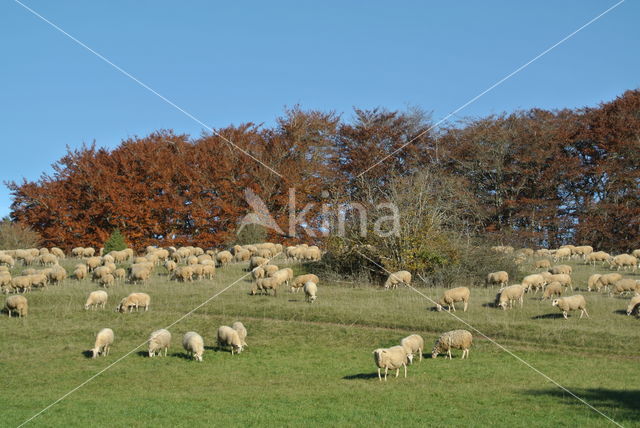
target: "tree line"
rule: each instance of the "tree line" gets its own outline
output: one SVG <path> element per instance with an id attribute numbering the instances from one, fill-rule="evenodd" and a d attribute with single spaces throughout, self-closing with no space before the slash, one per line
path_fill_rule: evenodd
<path id="1" fill-rule="evenodd" d="M 195 138 L 167 130 L 125 140 L 115 149 L 99 148 L 95 143 L 71 150 L 53 165 L 53 172 L 34 181 L 6 182 L 12 193 L 11 219 L 40 233 L 43 244 L 69 248 L 81 245 L 101 246 L 115 228 L 121 231 L 132 247 L 180 245 L 221 246 L 235 241 L 238 222 L 251 208 L 244 197 L 246 188 L 259 196 L 283 231 L 289 219 L 290 189 L 294 189 L 297 209 L 314 203 L 298 233 L 300 240 L 306 240 L 302 226 L 316 230 L 317 239 L 322 239 L 322 205 L 335 207 L 347 202 L 374 204 L 402 183 L 411 183 L 414 178 L 435 177 L 457 189 L 453 199 L 465 209 L 456 209 L 456 225 L 462 224 L 493 242 L 528 247 L 555 247 L 564 243 L 588 244 L 603 250 L 622 251 L 640 247 L 640 150 L 640 90 L 630 90 L 613 100 L 594 107 L 558 110 L 532 109 L 479 118 L 466 119 L 449 126 L 434 127 L 430 115 L 416 108 L 399 111 L 355 109 L 349 120 L 333 112 L 307 111 L 297 107 L 285 110 L 272 127 L 249 123 L 228 127 Z M 288 242 L 297 240 L 292 236 L 272 236 L 268 238 Z M 239 147 L 269 167 L 250 159 Z"/>

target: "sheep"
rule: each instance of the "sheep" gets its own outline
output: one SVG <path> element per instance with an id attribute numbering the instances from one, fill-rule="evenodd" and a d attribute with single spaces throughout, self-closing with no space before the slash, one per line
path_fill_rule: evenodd
<path id="1" fill-rule="evenodd" d="M 558 306 L 562 310 L 564 319 L 568 319 L 567 314 L 569 311 L 574 310 L 581 309 L 580 320 L 584 314 L 589 318 L 588 313 L 586 309 L 586 302 L 585 298 L 581 295 L 574 295 L 572 296 L 552 300 L 552 306 Z"/>
<path id="2" fill-rule="evenodd" d="M 272 277 L 270 278 L 263 278 L 256 280 L 254 287 L 251 291 L 252 295 L 256 294 L 258 290 L 264 291 L 267 295 L 269 289 L 273 289 L 275 298 L 277 295 L 277 289 L 282 282 L 282 278 L 278 277 Z"/>
<path id="3" fill-rule="evenodd" d="M 565 274 L 569 275 L 572 274 L 572 267 L 568 265 L 558 265 L 551 267 L 548 271 L 552 274 Z"/>
<path id="4" fill-rule="evenodd" d="M 300 275 L 294 278 L 291 284 L 291 291 L 296 293 L 298 289 L 303 287 L 309 281 L 313 282 L 317 285 L 319 282 L 319 277 L 314 274 L 303 274 L 305 275 Z"/>
<path id="5" fill-rule="evenodd" d="M 385 289 L 393 288 L 397 288 L 398 284 L 402 283 L 410 286 L 412 277 L 410 272 L 406 271 L 398 271 L 390 274 L 384 285 Z"/>
<path id="6" fill-rule="evenodd" d="M 265 271 L 263 268 L 259 266 L 260 267 L 256 267 L 251 270 L 252 276 L 253 279 L 255 280 L 261 278 L 263 278 L 265 275 Z"/>
<path id="7" fill-rule="evenodd" d="M 16 291 L 22 291 L 23 293 L 31 290 L 31 277 L 27 275 L 23 275 L 21 276 L 17 276 L 12 278 L 11 283 L 11 287 Z"/>
<path id="8" fill-rule="evenodd" d="M 443 306 L 447 306 L 449 313 L 453 307 L 454 312 L 456 311 L 455 306 L 455 302 L 461 301 L 464 303 L 463 312 L 467 312 L 466 311 L 468 307 L 468 303 L 470 296 L 470 292 L 469 288 L 465 287 L 457 287 L 445 291 L 443 295 L 440 299 L 436 306 L 437 310 L 441 311 Z"/>
<path id="9" fill-rule="evenodd" d="M 86 260 L 85 261 L 87 268 L 88 266 L 89 271 L 92 271 L 103 263 L 100 257 L 91 257 Z"/>
<path id="10" fill-rule="evenodd" d="M 110 348 L 114 341 L 114 334 L 112 329 L 108 328 L 103 328 L 97 333 L 95 342 L 94 347 L 92 350 L 92 358 L 95 358 L 99 355 L 107 356 L 109 352 Z"/>
<path id="11" fill-rule="evenodd" d="M 313 261 L 320 261 L 322 256 L 322 254 L 319 248 L 314 246 L 313 246 L 299 252 L 299 256 L 302 260 Z"/>
<path id="12" fill-rule="evenodd" d="M 192 266 L 180 266 L 175 270 L 174 275 L 177 281 L 178 280 L 182 281 L 183 282 L 192 281 L 193 279 L 193 274 L 194 272 Z"/>
<path id="13" fill-rule="evenodd" d="M 61 283 L 66 279 L 67 275 L 67 274 L 66 270 L 62 267 L 58 265 L 55 265 L 54 267 L 47 271 L 48 278 L 50 283 L 56 283 L 60 284 Z"/>
<path id="14" fill-rule="evenodd" d="M 305 295 L 305 298 L 307 302 L 312 303 L 316 300 L 317 296 L 316 297 L 317 291 L 317 286 L 314 282 L 310 281 L 308 281 L 303 287 Z"/>
<path id="15" fill-rule="evenodd" d="M 269 260 L 265 258 L 255 256 L 251 257 L 251 258 L 249 262 L 249 270 L 253 270 L 256 266 L 257 267 L 267 264 Z"/>
<path id="16" fill-rule="evenodd" d="M 7 254 L 0 254 L 0 265 L 5 265 L 11 268 L 13 268 L 15 264 L 15 261 L 12 256 L 11 256 Z"/>
<path id="17" fill-rule="evenodd" d="M 91 307 L 94 309 L 100 306 L 104 309 L 106 305 L 108 299 L 108 295 L 105 291 L 101 290 L 97 290 L 90 293 L 84 307 L 86 311 Z"/>
<path id="18" fill-rule="evenodd" d="M 98 283 L 105 288 L 109 288 L 108 287 L 113 285 L 115 281 L 115 280 L 114 276 L 110 273 L 106 273 L 99 278 Z"/>
<path id="19" fill-rule="evenodd" d="M 231 349 L 231 354 L 237 353 L 241 353 L 243 349 L 243 341 L 240 337 L 239 333 L 231 327 L 225 326 L 221 326 L 217 331 L 217 345 L 219 349 L 228 345 Z"/>
<path id="20" fill-rule="evenodd" d="M 404 367 L 404 377 L 407 378 L 407 365 L 412 362 L 413 355 L 406 350 L 403 346 L 398 345 L 388 348 L 379 348 L 373 351 L 374 361 L 378 368 L 378 376 L 380 381 L 382 381 L 381 371 L 384 367 L 384 380 L 387 381 L 387 374 L 389 369 L 396 369 L 396 378 L 398 377 L 400 368 Z"/>
<path id="21" fill-rule="evenodd" d="M 553 255 L 554 262 L 556 262 L 559 260 L 568 259 L 571 257 L 572 253 L 572 249 L 570 247 L 566 247 L 562 248 L 562 247 L 558 249 L 557 249 Z"/>
<path id="22" fill-rule="evenodd" d="M 235 251 L 234 257 L 237 262 L 241 262 L 248 261 L 250 258 L 252 254 L 249 250 L 243 249 L 241 249 L 236 252 Z"/>
<path id="23" fill-rule="evenodd" d="M 124 313 L 128 309 L 131 313 L 135 307 L 137 313 L 139 307 L 144 307 L 145 311 L 148 311 L 150 303 L 150 296 L 145 293 L 138 293 L 134 292 L 123 298 L 117 307 L 115 312 L 120 312 Z"/>
<path id="24" fill-rule="evenodd" d="M 634 313 L 637 313 L 638 309 L 640 306 L 640 295 L 635 295 L 630 301 L 626 311 L 627 315 L 630 315 Z"/>
<path id="25" fill-rule="evenodd" d="M 593 274 L 588 278 L 587 289 L 589 292 L 593 289 L 598 289 L 600 288 L 596 288 L 596 286 L 600 277 L 603 275 L 599 274 Z"/>
<path id="26" fill-rule="evenodd" d="M 619 271 L 621 267 L 625 270 L 630 267 L 634 273 L 636 271 L 638 263 L 638 259 L 632 255 L 626 254 L 621 254 L 614 257 L 609 261 L 610 265 L 610 269 L 616 266 Z"/>
<path id="27" fill-rule="evenodd" d="M 164 356 L 167 356 L 168 349 L 171 343 L 171 334 L 168 330 L 164 329 L 160 329 L 151 333 L 149 337 L 148 344 L 148 356 L 153 358 L 156 354 L 162 356 L 162 350 L 164 350 Z"/>
<path id="28" fill-rule="evenodd" d="M 621 279 L 622 279 L 622 275 L 618 273 L 611 273 L 609 274 L 603 274 L 596 280 L 595 287 L 598 291 L 603 287 L 608 290 L 610 286 L 614 284 Z"/>
<path id="29" fill-rule="evenodd" d="M 614 283 L 612 289 L 611 294 L 620 295 L 626 292 L 633 292 L 639 290 L 638 282 L 635 279 L 624 278 L 619 280 Z"/>
<path id="30" fill-rule="evenodd" d="M 424 342 L 423 338 L 420 335 L 414 334 L 406 337 L 401 340 L 400 345 L 405 348 L 405 350 L 413 356 L 413 354 L 417 353 L 419 357 L 419 361 L 421 361 L 423 356 Z"/>
<path id="31" fill-rule="evenodd" d="M 233 260 L 233 256 L 230 252 L 225 250 L 220 252 L 216 255 L 216 260 L 221 268 L 228 264 Z"/>
<path id="32" fill-rule="evenodd" d="M 65 254 L 60 248 L 56 247 L 52 247 L 50 250 L 51 253 L 60 259 L 64 259 L 66 257 Z"/>
<path id="33" fill-rule="evenodd" d="M 505 271 L 499 271 L 497 272 L 489 273 L 485 281 L 485 285 L 487 286 L 496 284 L 501 287 L 508 285 L 509 277 L 508 273 Z"/>
<path id="34" fill-rule="evenodd" d="M 118 268 L 113 272 L 113 276 L 116 281 L 124 281 L 124 280 L 126 277 L 126 272 L 124 268 Z"/>
<path id="35" fill-rule="evenodd" d="M 522 280 L 521 284 L 525 291 L 529 291 L 532 287 L 536 289 L 542 288 L 546 285 L 547 281 L 542 273 L 540 274 L 534 274 L 526 276 Z"/>
<path id="36" fill-rule="evenodd" d="M 432 351 L 432 359 L 437 358 L 438 354 L 442 353 L 446 351 L 448 357 L 452 360 L 451 349 L 460 349 L 463 351 L 461 359 L 468 358 L 473 339 L 472 338 L 472 334 L 466 330 L 453 330 L 442 334 L 436 341 Z"/>
<path id="37" fill-rule="evenodd" d="M 507 301 L 511 309 L 513 306 L 513 301 L 519 301 L 522 309 L 523 305 L 523 299 L 525 288 L 521 284 L 517 284 L 502 288 L 496 296 L 495 302 L 496 306 L 501 307 L 506 311 Z"/>
<path id="38" fill-rule="evenodd" d="M 245 327 L 242 322 L 237 321 L 232 324 L 231 328 L 235 330 L 237 332 L 240 339 L 242 343 L 243 347 L 247 347 L 246 339 L 247 335 L 247 331 Z"/>
<path id="39" fill-rule="evenodd" d="M 78 280 L 82 280 L 86 278 L 87 276 L 87 270 L 86 265 L 82 264 L 77 266 L 76 267 L 72 275 Z"/>
<path id="40" fill-rule="evenodd" d="M 279 267 L 275 265 L 269 264 L 265 265 L 262 266 L 263 271 L 264 269 L 265 275 L 270 277 L 274 275 L 279 269 Z"/>
<path id="41" fill-rule="evenodd" d="M 18 295 L 14 296 L 10 296 L 6 299 L 5 304 L 5 308 L 7 311 L 10 318 L 12 316 L 12 312 L 16 312 L 20 318 L 28 315 L 28 300 L 23 296 Z"/>
<path id="42" fill-rule="evenodd" d="M 203 362 L 204 342 L 202 337 L 196 332 L 191 331 L 186 333 L 183 337 L 183 346 L 190 356 L 192 356 L 196 361 Z"/>
<path id="43" fill-rule="evenodd" d="M 553 274 L 548 277 L 547 282 L 557 282 L 561 283 L 564 287 L 568 287 L 572 289 L 573 291 L 572 283 L 572 279 L 570 275 L 566 274 L 557 274 L 553 275 Z"/>
<path id="44" fill-rule="evenodd" d="M 549 284 L 544 291 L 542 299 L 548 299 L 552 296 L 561 296 L 564 290 L 564 288 L 560 282 L 554 281 Z"/>
<path id="45" fill-rule="evenodd" d="M 90 247 L 85 247 L 82 253 L 82 255 L 85 259 L 86 258 L 94 256 L 95 252 L 95 249 Z"/>
<path id="46" fill-rule="evenodd" d="M 135 284 L 139 282 L 145 282 L 149 280 L 153 267 L 151 264 L 143 263 L 141 264 L 135 264 L 131 265 L 129 273 L 129 281 Z"/>
<path id="47" fill-rule="evenodd" d="M 11 286 L 12 278 L 10 272 L 0 271 L 0 287 L 4 290 Z"/>
<path id="48" fill-rule="evenodd" d="M 538 269 L 549 269 L 551 266 L 551 264 L 549 260 L 547 259 L 540 259 L 542 260 L 537 260 L 534 265 L 535 268 Z"/>
<path id="49" fill-rule="evenodd" d="M 288 285 L 293 277 L 293 273 L 292 269 L 288 268 L 283 268 L 275 272 L 270 275 L 270 278 L 277 278 L 279 282 L 279 284 L 283 284 Z"/>
<path id="50" fill-rule="evenodd" d="M 208 265 L 201 265 L 202 267 L 202 276 L 211 279 L 214 277 L 216 271 L 215 269 L 215 265 L 210 265 L 206 264 Z"/>
<path id="51" fill-rule="evenodd" d="M 39 287 L 46 288 L 47 286 L 48 280 L 48 276 L 40 272 L 38 272 L 33 274 L 29 275 L 32 287 Z"/>
<path id="52" fill-rule="evenodd" d="M 40 256 L 40 261 L 39 259 L 40 264 L 44 265 L 45 266 L 50 266 L 54 265 L 58 263 L 58 260 L 56 256 L 52 254 L 45 254 Z"/>
<path id="53" fill-rule="evenodd" d="M 576 255 L 581 255 L 583 259 L 584 260 L 587 256 L 593 252 L 593 247 L 591 246 L 586 245 L 584 246 L 579 246 L 575 247 L 574 251 Z"/>
<path id="54" fill-rule="evenodd" d="M 609 260 L 611 256 L 607 253 L 603 251 L 597 251 L 599 252 L 594 252 L 586 256 L 585 262 L 588 264 L 590 263 L 595 266 L 596 261 L 605 262 Z"/>

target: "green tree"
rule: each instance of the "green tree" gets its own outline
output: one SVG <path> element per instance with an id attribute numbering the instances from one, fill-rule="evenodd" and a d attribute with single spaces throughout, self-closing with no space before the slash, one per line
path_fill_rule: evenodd
<path id="1" fill-rule="evenodd" d="M 126 249 L 127 245 L 125 241 L 125 237 L 122 234 L 119 229 L 115 229 L 111 234 L 109 238 L 105 241 L 104 246 L 104 254 L 107 254 L 112 251 L 120 251 Z"/>

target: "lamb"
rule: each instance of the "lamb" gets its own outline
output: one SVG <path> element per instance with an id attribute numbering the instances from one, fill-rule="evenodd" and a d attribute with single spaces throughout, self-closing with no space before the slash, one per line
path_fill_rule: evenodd
<path id="1" fill-rule="evenodd" d="M 512 285 L 500 290 L 495 299 L 496 306 L 501 307 L 506 311 L 507 301 L 511 309 L 513 306 L 513 301 L 519 301 L 522 309 L 523 305 L 523 299 L 525 288 L 519 284 L 515 284 L 517 285 Z"/>
<path id="2" fill-rule="evenodd" d="M 230 327 L 226 326 L 221 326 L 217 331 L 217 344 L 218 348 L 221 348 L 227 346 L 231 347 L 231 352 L 233 356 L 234 352 L 236 353 L 241 353 L 243 349 L 243 341 L 237 331 Z"/>
<path id="3" fill-rule="evenodd" d="M 314 282 L 310 281 L 308 281 L 303 287 L 305 295 L 305 298 L 307 302 L 312 303 L 316 300 L 317 296 L 316 297 L 317 291 L 317 286 Z"/>
<path id="4" fill-rule="evenodd" d="M 407 378 L 407 364 L 411 363 L 413 356 L 402 346 L 399 345 L 388 348 L 379 348 L 373 351 L 374 360 L 378 368 L 378 376 L 380 381 L 382 382 L 381 371 L 384 367 L 384 380 L 387 381 L 387 374 L 389 369 L 396 369 L 396 378 L 398 377 L 400 368 L 404 367 L 404 377 Z"/>
<path id="5" fill-rule="evenodd" d="M 550 268 L 549 271 L 552 274 L 564 274 L 571 275 L 572 273 L 572 267 L 568 265 L 557 265 Z"/>
<path id="6" fill-rule="evenodd" d="M 588 284 L 587 289 L 589 292 L 593 289 L 598 290 L 599 288 L 600 287 L 596 288 L 598 283 L 599 278 L 603 275 L 600 274 L 592 274 L 588 279 Z"/>
<path id="7" fill-rule="evenodd" d="M 501 287 L 508 285 L 509 277 L 508 273 L 505 271 L 499 271 L 497 272 L 489 273 L 485 281 L 486 286 L 490 285 L 492 286 L 496 284 Z"/>
<path id="8" fill-rule="evenodd" d="M 455 302 L 463 301 L 464 305 L 463 312 L 467 312 L 466 311 L 468 307 L 468 303 L 470 296 L 470 292 L 469 288 L 465 287 L 457 287 L 452 289 L 446 290 L 443 295 L 439 301 L 436 305 L 437 311 L 442 311 L 442 306 L 447 306 L 449 313 L 452 307 L 455 313 L 456 310 L 455 307 Z"/>
<path id="9" fill-rule="evenodd" d="M 620 295 L 626 292 L 640 291 L 640 288 L 636 280 L 627 278 L 623 278 L 615 282 L 612 288 L 611 294 Z"/>
<path id="10" fill-rule="evenodd" d="M 19 317 L 27 316 L 28 312 L 28 303 L 27 299 L 23 296 L 19 295 L 10 296 L 6 299 L 5 304 L 5 308 L 7 311 L 10 318 L 12 316 L 12 312 L 16 312 Z"/>
<path id="11" fill-rule="evenodd" d="M 162 356 L 162 350 L 164 350 L 164 356 L 167 356 L 168 349 L 171 343 L 171 334 L 168 330 L 164 329 L 160 329 L 151 333 L 148 342 L 148 353 L 149 357 L 153 357 L 157 354 Z"/>
<path id="12" fill-rule="evenodd" d="M 247 331 L 245 327 L 242 323 L 242 322 L 237 321 L 232 324 L 231 328 L 235 330 L 238 334 L 242 343 L 243 347 L 247 347 L 247 344 L 245 340 L 247 336 Z"/>
<path id="13" fill-rule="evenodd" d="M 630 315 L 634 313 L 638 314 L 638 308 L 640 308 L 640 295 L 635 295 L 630 301 L 626 311 L 627 315 Z"/>
<path id="14" fill-rule="evenodd" d="M 558 306 L 562 310 L 564 318 L 568 320 L 567 314 L 569 311 L 574 310 L 581 309 L 580 320 L 584 314 L 589 318 L 586 308 L 586 302 L 585 298 L 581 295 L 575 295 L 571 296 L 552 300 L 552 306 Z"/>
<path id="15" fill-rule="evenodd" d="M 390 274 L 387 280 L 384 285 L 385 289 L 393 288 L 397 288 L 398 284 L 403 284 L 410 285 L 412 277 L 410 272 L 406 271 L 398 271 Z"/>
<path id="16" fill-rule="evenodd" d="M 94 309 L 100 306 L 104 309 L 106 305 L 108 299 L 108 295 L 105 291 L 101 290 L 97 290 L 90 293 L 84 307 L 86 311 L 91 307 Z"/>
<path id="17" fill-rule="evenodd" d="M 186 333 L 183 337 L 183 346 L 190 356 L 192 356 L 196 361 L 203 362 L 204 342 L 202 337 L 196 332 L 191 331 Z"/>
<path id="18" fill-rule="evenodd" d="M 536 260 L 534 267 L 537 269 L 549 269 L 551 266 L 551 264 L 549 260 L 547 259 Z"/>
<path id="19" fill-rule="evenodd" d="M 406 337 L 401 340 L 400 345 L 406 349 L 406 351 L 412 355 L 417 353 L 419 356 L 419 361 L 423 360 L 422 359 L 424 346 L 424 341 L 421 336 L 416 334 L 411 335 Z"/>
<path id="20" fill-rule="evenodd" d="M 472 334 L 466 330 L 455 330 L 443 333 L 435 343 L 432 352 L 432 359 L 437 358 L 438 354 L 446 352 L 449 359 L 452 359 L 451 349 L 460 349 L 463 351 L 461 360 L 469 356 L 469 350 L 472 345 Z"/>
<path id="21" fill-rule="evenodd" d="M 107 356 L 109 352 L 110 348 L 114 341 L 114 334 L 112 329 L 108 328 L 103 328 L 97 333 L 95 342 L 94 347 L 92 350 L 92 358 L 95 358 L 99 355 Z"/>
<path id="22" fill-rule="evenodd" d="M 319 282 L 319 277 L 314 274 L 303 274 L 305 275 L 300 275 L 294 278 L 291 285 L 291 291 L 296 293 L 298 289 L 303 287 L 307 282 L 313 282 L 317 285 Z"/>
<path id="23" fill-rule="evenodd" d="M 554 281 L 549 284 L 544 291 L 542 299 L 548 299 L 552 296 L 561 296 L 564 290 L 564 288 L 560 282 Z"/>
<path id="24" fill-rule="evenodd" d="M 147 312 L 150 304 L 150 296 L 145 293 L 136 293 L 134 292 L 123 298 L 117 307 L 115 312 L 120 312 L 124 313 L 128 309 L 131 313 L 135 307 L 137 313 L 139 307 L 143 307 Z"/>

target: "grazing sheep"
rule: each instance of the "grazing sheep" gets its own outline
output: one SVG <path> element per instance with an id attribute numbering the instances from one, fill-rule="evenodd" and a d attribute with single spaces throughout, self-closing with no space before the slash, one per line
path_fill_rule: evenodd
<path id="1" fill-rule="evenodd" d="M 226 326 L 221 326 L 217 331 L 217 344 L 218 348 L 229 346 L 231 349 L 232 356 L 234 353 L 241 353 L 243 349 L 243 341 L 240 337 L 237 331 L 230 327 Z"/>
<path id="2" fill-rule="evenodd" d="M 594 252 L 588 255 L 587 256 L 585 260 L 586 263 L 595 265 L 596 262 L 607 262 L 611 257 L 609 254 L 603 251 L 597 251 L 599 252 Z"/>
<path id="3" fill-rule="evenodd" d="M 564 274 L 571 275 L 572 273 L 572 267 L 568 265 L 557 265 L 550 268 L 549 271 L 552 274 Z"/>
<path id="4" fill-rule="evenodd" d="M 536 260 L 534 267 L 538 269 L 549 269 L 551 266 L 551 264 L 549 260 L 547 259 Z"/>
<path id="5" fill-rule="evenodd" d="M 113 275 L 116 281 L 124 281 L 124 280 L 126 277 L 126 272 L 124 268 L 117 268 L 113 273 Z"/>
<path id="6" fill-rule="evenodd" d="M 265 270 L 260 266 L 258 267 L 256 267 L 251 270 L 252 276 L 252 277 L 254 280 L 262 278 L 265 276 Z"/>
<path id="7" fill-rule="evenodd" d="M 46 288 L 47 286 L 48 280 L 48 276 L 47 275 L 40 272 L 39 272 L 29 275 L 32 287 L 39 287 Z"/>
<path id="8" fill-rule="evenodd" d="M 150 304 L 150 296 L 145 293 L 139 293 L 134 292 L 123 298 L 117 307 L 116 312 L 124 313 L 128 309 L 131 313 L 135 307 L 136 313 L 140 307 L 144 307 L 147 312 Z"/>
<path id="9" fill-rule="evenodd" d="M 78 280 L 82 280 L 86 278 L 87 276 L 87 270 L 86 265 L 82 264 L 81 265 L 77 265 L 73 273 L 73 277 L 77 279 Z"/>
<path id="10" fill-rule="evenodd" d="M 106 305 L 108 299 L 108 295 L 105 291 L 101 290 L 97 290 L 90 293 L 84 307 L 87 311 L 90 307 L 94 309 L 100 306 L 104 309 Z"/>
<path id="11" fill-rule="evenodd" d="M 270 264 L 267 264 L 262 266 L 263 271 L 264 269 L 265 275 L 270 277 L 274 275 L 276 272 L 280 270 L 278 266 Z"/>
<path id="12" fill-rule="evenodd" d="M 638 283 L 635 279 L 624 278 L 619 280 L 614 283 L 612 289 L 611 294 L 620 295 L 626 292 L 631 292 L 638 291 L 640 287 L 639 288 Z"/>
<path id="13" fill-rule="evenodd" d="M 294 278 L 291 285 L 291 291 L 296 293 L 298 289 L 303 287 L 309 281 L 313 282 L 317 285 L 319 282 L 319 277 L 314 274 L 303 274 L 305 275 L 300 275 Z"/>
<path id="14" fill-rule="evenodd" d="M 91 257 L 86 260 L 85 261 L 87 268 L 88 266 L 89 271 L 93 271 L 95 268 L 99 267 L 102 263 L 102 261 L 100 257 Z"/>
<path id="15" fill-rule="evenodd" d="M 411 335 L 406 337 L 401 340 L 400 345 L 404 347 L 408 353 L 410 353 L 412 356 L 417 353 L 419 356 L 419 361 L 421 361 L 424 347 L 424 341 L 421 336 L 416 334 Z"/>
<path id="16" fill-rule="evenodd" d="M 542 273 L 540 274 L 532 274 L 524 277 L 521 284 L 525 291 L 529 291 L 532 287 L 536 290 L 541 289 L 546 285 L 547 281 Z"/>
<path id="17" fill-rule="evenodd" d="M 267 264 L 269 261 L 268 259 L 256 256 L 252 256 L 249 262 L 249 270 L 253 270 L 256 266 L 257 267 Z"/>
<path id="18" fill-rule="evenodd" d="M 201 265 L 202 267 L 202 277 L 205 277 L 211 280 L 214 276 L 216 272 L 216 270 L 215 265 L 210 265 L 206 264 L 208 265 Z"/>
<path id="19" fill-rule="evenodd" d="M 384 380 L 387 381 L 387 374 L 389 369 L 396 370 L 396 378 L 398 377 L 400 368 L 404 367 L 404 377 L 407 378 L 407 366 L 412 360 L 413 356 L 402 346 L 399 345 L 388 348 L 379 348 L 373 351 L 374 360 L 378 368 L 378 376 L 380 381 L 382 381 L 381 373 L 381 369 L 384 369 Z"/>
<path id="20" fill-rule="evenodd" d="M 152 266 L 147 264 L 134 264 L 130 266 L 129 275 L 129 281 L 134 284 L 136 284 L 139 282 L 144 282 L 148 281 L 151 275 L 152 270 Z"/>
<path id="21" fill-rule="evenodd" d="M 563 247 L 565 248 L 561 248 L 557 249 L 553 255 L 554 262 L 556 262 L 559 260 L 568 259 L 571 257 L 572 253 L 572 249 L 569 247 Z"/>
<path id="22" fill-rule="evenodd" d="M 516 284 L 504 288 L 500 290 L 496 296 L 495 302 L 496 306 L 500 307 L 504 310 L 506 310 L 507 302 L 509 305 L 509 309 L 513 307 L 513 301 L 519 301 L 522 309 L 523 305 L 523 298 L 525 289 L 522 285 Z"/>
<path id="23" fill-rule="evenodd" d="M 246 339 L 247 335 L 247 331 L 245 327 L 242 322 L 237 321 L 232 324 L 231 328 L 235 330 L 237 332 L 239 337 L 242 342 L 243 347 L 247 347 Z"/>
<path id="24" fill-rule="evenodd" d="M 228 264 L 233 260 L 233 256 L 230 252 L 225 250 L 220 252 L 216 255 L 216 260 L 221 268 Z"/>
<path id="25" fill-rule="evenodd" d="M 602 275 L 600 274 L 592 274 L 588 279 L 588 285 L 587 290 L 590 292 L 592 289 L 599 290 L 599 286 L 598 288 L 597 286 L 599 279 Z"/>
<path id="26" fill-rule="evenodd" d="M 263 278 L 256 280 L 254 287 L 251 291 L 251 294 L 254 295 L 256 294 L 258 290 L 264 291 L 267 295 L 269 290 L 274 290 L 274 297 L 278 296 L 277 295 L 277 289 L 283 281 L 280 277 L 272 277 L 270 278 Z"/>
<path id="27" fill-rule="evenodd" d="M 497 271 L 499 272 L 488 273 L 485 283 L 485 286 L 493 285 L 497 285 L 501 287 L 508 285 L 509 277 L 508 273 L 505 271 Z"/>
<path id="28" fill-rule="evenodd" d="M 564 288 L 560 282 L 554 281 L 549 284 L 544 291 L 542 299 L 548 299 L 552 297 L 553 296 L 561 296 L 564 290 Z"/>
<path id="29" fill-rule="evenodd" d="M 19 317 L 27 316 L 28 312 L 28 301 L 24 296 L 16 295 L 14 296 L 10 296 L 6 298 L 5 304 L 5 308 L 7 311 L 10 318 L 12 316 L 12 312 L 16 312 Z"/>
<path id="30" fill-rule="evenodd" d="M 59 259 L 63 259 L 66 257 L 65 254 L 60 248 L 56 247 L 52 247 L 49 251 Z"/>
<path id="31" fill-rule="evenodd" d="M 550 282 L 557 282 L 561 283 L 564 287 L 568 287 L 572 290 L 573 290 L 572 283 L 572 279 L 570 275 L 566 274 L 553 274 L 548 277 L 547 281 Z"/>
<path id="32" fill-rule="evenodd" d="M 609 286 L 611 286 L 621 279 L 622 279 L 622 275 L 618 273 L 612 273 L 608 274 L 603 274 L 596 280 L 595 284 L 595 288 L 598 292 L 602 288 L 609 289 Z"/>
<path id="33" fill-rule="evenodd" d="M 387 280 L 384 285 L 385 289 L 393 288 L 397 288 L 398 284 L 402 283 L 410 286 L 412 277 L 410 272 L 406 271 L 398 271 L 390 274 Z"/>
<path id="34" fill-rule="evenodd" d="M 452 289 L 446 290 L 436 306 L 437 310 L 440 311 L 442 310 L 443 306 L 447 306 L 448 313 L 453 308 L 454 312 L 456 311 L 455 306 L 455 302 L 463 301 L 464 305 L 463 312 L 467 312 L 466 311 L 468 307 L 468 303 L 470 296 L 470 292 L 469 288 L 465 287 L 457 287 Z"/>
<path id="35" fill-rule="evenodd" d="M 5 265 L 11 268 L 13 268 L 15 264 L 15 261 L 12 256 L 11 256 L 7 254 L 0 254 L 0 265 Z"/>
<path id="36" fill-rule="evenodd" d="M 638 313 L 638 309 L 640 306 L 640 295 L 635 295 L 630 301 L 626 311 L 627 315 L 632 315 L 630 314 Z"/>
<path id="37" fill-rule="evenodd" d="M 175 279 L 183 282 L 192 281 L 193 277 L 194 271 L 192 266 L 180 266 L 175 270 L 174 275 Z"/>
<path id="38" fill-rule="evenodd" d="M 190 356 L 191 356 L 197 361 L 203 361 L 204 346 L 204 342 L 202 337 L 196 332 L 191 331 L 186 333 L 183 337 L 183 346 Z"/>
<path id="39" fill-rule="evenodd" d="M 97 333 L 95 342 L 94 347 L 92 350 L 92 358 L 95 358 L 99 355 L 107 356 L 109 352 L 110 348 L 114 341 L 114 334 L 112 329 L 108 328 L 103 328 Z"/>
<path id="40" fill-rule="evenodd" d="M 307 302 L 312 303 L 316 300 L 317 296 L 316 297 L 317 291 L 317 286 L 314 282 L 310 281 L 308 281 L 303 287 L 305 295 L 305 298 Z"/>
<path id="41" fill-rule="evenodd" d="M 626 254 L 621 254 L 614 257 L 609 261 L 610 265 L 610 269 L 616 266 L 618 271 L 622 267 L 625 271 L 627 268 L 631 268 L 634 273 L 637 268 L 638 263 L 638 259 L 632 255 Z"/>
<path id="42" fill-rule="evenodd" d="M 585 298 L 581 295 L 575 295 L 571 296 L 552 300 L 552 306 L 558 306 L 562 310 L 564 318 L 568 320 L 567 314 L 569 311 L 574 310 L 581 309 L 580 320 L 584 314 L 589 318 L 586 308 L 586 302 Z"/>
<path id="43" fill-rule="evenodd" d="M 109 288 L 108 287 L 113 285 L 115 281 L 114 277 L 111 273 L 107 273 L 103 275 L 98 279 L 98 283 L 105 288 Z"/>
<path id="44" fill-rule="evenodd" d="M 162 350 L 164 350 L 164 356 L 167 356 L 168 349 L 171 343 L 171 334 L 168 330 L 164 329 L 160 329 L 151 333 L 148 342 L 148 353 L 149 357 L 153 357 L 157 354 L 162 356 Z"/>
<path id="45" fill-rule="evenodd" d="M 11 282 L 11 286 L 16 292 L 20 291 L 23 292 L 30 291 L 32 286 L 31 279 L 30 275 L 23 275 L 17 276 L 12 278 Z"/>
<path id="46" fill-rule="evenodd" d="M 443 333 L 435 343 L 432 352 L 432 359 L 437 358 L 438 354 L 446 352 L 449 359 L 452 359 L 451 349 L 460 349 L 463 351 L 461 360 L 469 356 L 469 350 L 472 345 L 472 335 L 469 331 L 460 329 L 461 330 L 455 330 Z"/>
<path id="47" fill-rule="evenodd" d="M 587 256 L 593 252 L 593 247 L 591 246 L 585 245 L 587 246 L 578 246 L 574 249 L 573 253 L 577 255 L 581 255 L 584 260 Z"/>
<path id="48" fill-rule="evenodd" d="M 82 256 L 85 258 L 93 257 L 95 253 L 95 249 L 90 247 L 86 247 L 83 249 Z"/>

